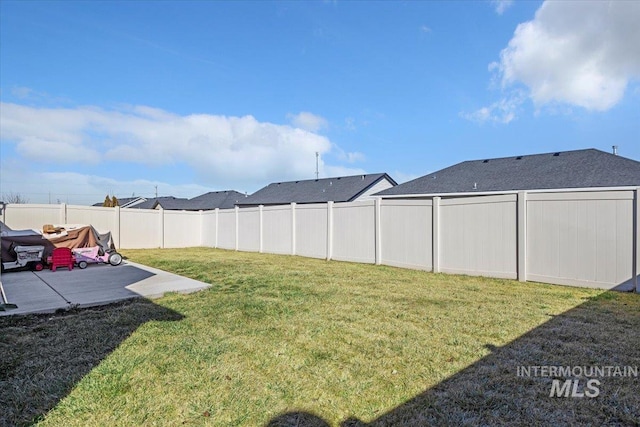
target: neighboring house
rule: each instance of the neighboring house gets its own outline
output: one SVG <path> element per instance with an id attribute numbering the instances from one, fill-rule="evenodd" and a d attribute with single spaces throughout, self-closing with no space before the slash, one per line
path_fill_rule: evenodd
<path id="1" fill-rule="evenodd" d="M 144 198 L 140 197 L 119 199 L 120 208 L 148 209 L 183 210 L 192 211 L 222 209 L 228 209 L 233 208 L 237 202 L 246 197 L 246 195 L 233 190 L 219 191 L 209 192 L 190 199 L 167 196 L 155 198 Z M 102 206 L 102 203 L 97 203 L 92 206 Z"/>
<path id="2" fill-rule="evenodd" d="M 277 205 L 294 203 L 324 203 L 329 201 L 338 202 L 350 202 L 370 199 L 372 194 L 398 185 L 387 173 L 378 173 L 352 176 L 282 182 L 272 183 L 240 201 L 236 204 L 241 207 L 264 205 Z"/>
<path id="3" fill-rule="evenodd" d="M 118 199 L 118 205 L 122 208 L 129 208 L 144 202 L 148 200 L 147 199 L 142 197 L 132 197 L 130 198 L 126 198 Z M 98 202 L 100 203 L 96 203 L 92 206 L 100 207 L 103 206 L 103 202 Z"/>
<path id="4" fill-rule="evenodd" d="M 376 196 L 389 197 L 443 195 L 457 193 L 513 192 L 522 190 L 573 189 L 598 187 L 603 188 L 635 187 L 640 186 L 640 162 L 620 156 L 595 149 L 584 149 L 572 151 L 517 156 L 502 158 L 466 161 L 377 193 Z"/>
<path id="5" fill-rule="evenodd" d="M 189 200 L 185 198 L 178 198 L 171 196 L 164 196 L 162 197 L 154 198 L 150 198 L 132 207 L 136 209 L 157 209 L 160 205 L 165 209 L 175 208 L 175 210 L 183 210 L 180 206 Z"/>
<path id="6" fill-rule="evenodd" d="M 233 190 L 226 191 L 216 191 L 206 193 L 191 199 L 161 198 L 157 199 L 151 208 L 156 209 L 161 207 L 166 210 L 185 210 L 192 211 L 222 209 L 233 209 L 238 202 L 246 198 L 246 195 Z"/>

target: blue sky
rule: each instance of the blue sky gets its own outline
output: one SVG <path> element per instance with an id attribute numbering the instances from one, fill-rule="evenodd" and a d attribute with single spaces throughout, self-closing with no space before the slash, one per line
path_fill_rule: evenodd
<path id="1" fill-rule="evenodd" d="M 640 2 L 521 2 L 499 1 L 439 2 L 369 2 L 363 1 L 261 2 L 141 2 L 0 1 L 0 194 L 20 193 L 33 203 L 62 201 L 81 205 L 103 200 L 105 194 L 153 196 L 157 185 L 159 194 L 190 198 L 207 191 L 231 189 L 250 193 L 272 182 L 315 177 L 315 152 L 321 152 L 320 176 L 386 172 L 400 182 L 467 160 L 587 148 L 609 151 L 618 144 L 620 154 L 640 161 Z"/>

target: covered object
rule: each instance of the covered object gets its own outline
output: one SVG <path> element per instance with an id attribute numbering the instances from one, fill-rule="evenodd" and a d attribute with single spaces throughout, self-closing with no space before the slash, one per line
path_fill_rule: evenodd
<path id="1" fill-rule="evenodd" d="M 90 225 L 44 225 L 43 231 L 33 230 L 12 230 L 2 223 L 1 242 L 1 258 L 3 262 L 8 262 L 15 261 L 17 257 L 14 248 L 18 246 L 40 245 L 45 247 L 43 255 L 44 259 L 52 255 L 54 248 L 63 247 L 71 249 L 93 247 L 98 246 L 103 251 L 116 250 L 110 232 L 102 234 L 98 233 L 96 229 Z"/>

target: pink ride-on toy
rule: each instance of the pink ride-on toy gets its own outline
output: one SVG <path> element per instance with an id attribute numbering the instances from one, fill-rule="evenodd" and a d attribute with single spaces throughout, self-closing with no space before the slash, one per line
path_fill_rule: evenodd
<path id="1" fill-rule="evenodd" d="M 78 248 L 73 249 L 74 256 L 79 268 L 82 269 L 86 268 L 89 263 L 108 263 L 113 266 L 119 265 L 122 261 L 122 256 L 114 250 L 110 250 L 104 251 L 99 245 L 94 247 Z"/>

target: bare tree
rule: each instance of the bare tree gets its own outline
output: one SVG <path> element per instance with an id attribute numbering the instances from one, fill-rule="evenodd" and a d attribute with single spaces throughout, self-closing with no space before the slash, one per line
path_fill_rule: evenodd
<path id="1" fill-rule="evenodd" d="M 5 203 L 10 204 L 27 204 L 29 203 L 29 199 L 19 193 L 9 192 L 11 193 L 4 193 L 3 198 Z"/>

